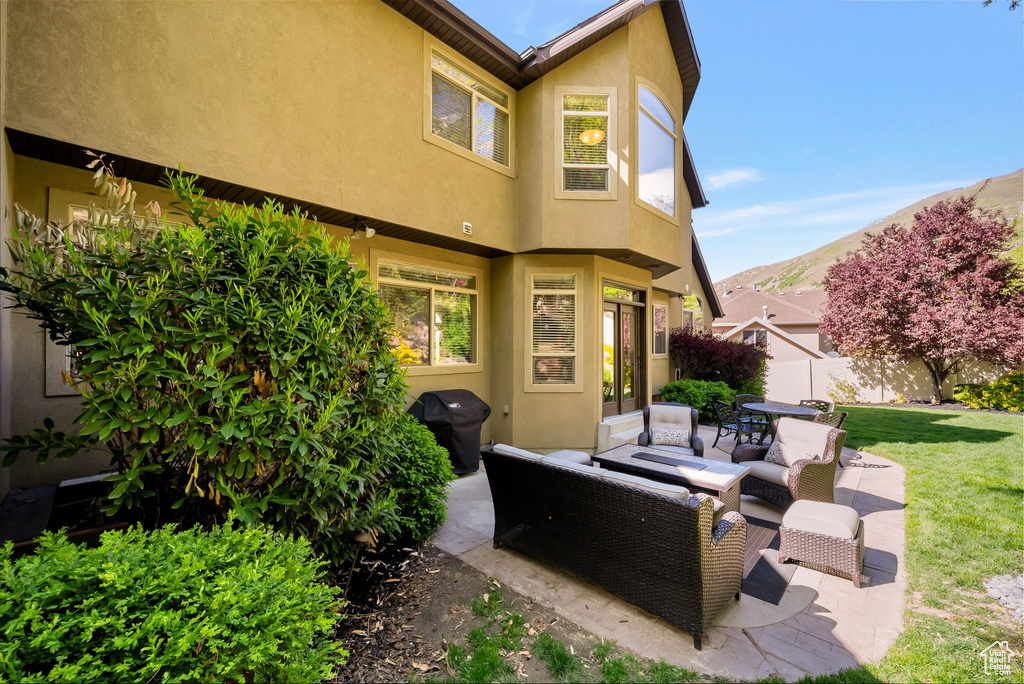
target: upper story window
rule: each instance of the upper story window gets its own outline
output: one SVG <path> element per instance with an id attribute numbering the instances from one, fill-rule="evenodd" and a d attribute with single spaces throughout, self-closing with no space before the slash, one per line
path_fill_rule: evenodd
<path id="1" fill-rule="evenodd" d="M 506 168 L 510 167 L 510 98 L 508 94 L 488 84 L 455 64 L 436 50 L 430 50 L 430 133 L 456 146 Z"/>
<path id="2" fill-rule="evenodd" d="M 558 147 L 558 160 L 556 168 L 560 171 L 555 197 L 583 199 L 615 199 L 614 155 L 615 133 L 613 115 L 615 104 L 614 89 L 587 88 L 557 89 L 558 113 L 557 127 L 561 129 L 561 143 Z"/>
<path id="3" fill-rule="evenodd" d="M 675 199 L 676 191 L 676 127 L 674 119 L 656 94 L 641 84 L 638 88 L 638 160 L 637 195 L 640 200 L 671 217 L 676 217 Z"/>
<path id="4" fill-rule="evenodd" d="M 742 336 L 742 341 L 747 344 L 754 344 L 766 347 L 768 343 L 767 330 L 761 329 L 754 330 L 744 330 Z"/>
<path id="5" fill-rule="evenodd" d="M 380 297 L 391 313 L 394 332 L 393 345 L 395 354 L 403 365 L 421 366 L 425 365 L 436 366 L 476 363 L 477 297 L 477 276 L 410 264 L 381 260 L 378 264 L 378 288 Z"/>

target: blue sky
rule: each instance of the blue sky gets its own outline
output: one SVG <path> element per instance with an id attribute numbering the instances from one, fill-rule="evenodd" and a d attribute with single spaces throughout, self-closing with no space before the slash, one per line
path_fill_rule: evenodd
<path id="1" fill-rule="evenodd" d="M 712 276 L 716 280 L 757 265 L 794 257 L 860 228 L 928 195 L 1015 170 L 1024 165 L 1024 48 L 1022 37 L 1023 10 L 1008 11 L 1004 0 L 985 8 L 979 0 L 689 0 L 685 4 L 702 67 L 702 78 L 684 127 L 710 206 L 694 212 L 694 225 Z M 461 9 L 517 51 L 542 43 L 610 5 L 612 0 L 452 0 Z"/>

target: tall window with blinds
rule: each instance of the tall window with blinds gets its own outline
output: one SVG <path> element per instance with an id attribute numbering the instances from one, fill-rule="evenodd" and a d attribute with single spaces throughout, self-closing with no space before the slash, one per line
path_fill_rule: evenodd
<path id="1" fill-rule="evenodd" d="M 457 146 L 504 167 L 509 167 L 510 131 L 510 108 L 509 95 L 484 82 L 455 64 L 437 51 L 432 51 L 430 64 L 431 70 L 431 113 L 430 130 L 432 134 Z"/>
<path id="2" fill-rule="evenodd" d="M 611 163 L 614 138 L 612 115 L 614 96 L 608 93 L 587 93 L 565 92 L 560 95 L 561 155 L 561 197 L 593 198 L 595 193 L 610 193 L 614 188 L 614 176 Z"/>
<path id="3" fill-rule="evenodd" d="M 531 276 L 531 365 L 532 385 L 576 385 L 577 363 L 577 334 L 576 326 L 577 304 L 577 276 L 568 274 L 546 274 L 538 273 Z"/>
<path id="4" fill-rule="evenodd" d="M 378 262 L 378 289 L 381 299 L 390 311 L 393 325 L 393 351 L 401 364 L 412 366 L 442 366 L 476 363 L 477 309 L 477 275 L 469 274 L 386 260 Z"/>

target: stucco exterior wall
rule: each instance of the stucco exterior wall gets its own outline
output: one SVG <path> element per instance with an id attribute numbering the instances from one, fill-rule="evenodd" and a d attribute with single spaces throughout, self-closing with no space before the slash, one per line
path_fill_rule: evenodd
<path id="1" fill-rule="evenodd" d="M 173 167 L 183 164 L 188 171 L 462 239 L 462 221 L 472 222 L 475 242 L 511 251 L 515 248 L 515 179 L 424 140 L 423 100 L 428 76 L 424 31 L 381 2 L 162 2 L 146 3 L 7 0 L 10 25 L 4 43 L 19 57 L 8 65 L 8 127 Z"/>
<path id="2" fill-rule="evenodd" d="M 630 247 L 643 254 L 661 254 L 663 260 L 681 267 L 659 280 L 659 286 L 680 293 L 684 292 L 684 285 L 692 280 L 692 264 L 690 258 L 691 230 L 691 203 L 682 175 L 683 148 L 682 143 L 682 111 L 683 89 L 660 7 L 655 5 L 628 24 L 629 88 L 630 118 L 630 145 L 625 154 L 631 188 L 628 199 L 630 231 L 629 235 Z M 675 154 L 675 218 L 670 218 L 638 199 L 638 104 L 637 93 L 640 85 L 645 85 L 658 95 L 673 117 L 676 125 Z"/>
<path id="3" fill-rule="evenodd" d="M 353 253 L 375 273 L 376 259 L 382 255 L 414 263 L 438 265 L 455 269 L 470 268 L 479 274 L 477 340 L 478 362 L 471 367 L 412 368 L 406 373 L 410 388 L 406 403 L 428 390 L 459 388 L 469 389 L 490 402 L 490 261 L 483 258 L 379 236 L 350 241 Z M 0 359 L 10 380 L 1 384 L 0 401 L 9 392 L 10 434 L 21 434 L 42 427 L 43 418 L 52 417 L 58 430 L 77 432 L 74 421 L 80 412 L 80 400 L 75 396 L 46 396 L 45 377 L 47 340 L 44 329 L 20 312 L 3 309 L 0 313 L 0 334 L 6 342 Z M 99 199 L 92 195 L 91 172 L 10 154 L 3 166 L 4 186 L 11 185 L 11 198 L 30 211 L 49 220 L 66 220 L 67 199 L 83 203 Z M 24 457 L 4 472 L 11 488 L 17 489 L 101 472 L 109 467 L 109 455 L 100 450 L 65 460 L 54 460 L 37 465 L 31 457 Z M 139 205 L 154 198 L 167 208 L 172 197 L 164 188 L 135 182 Z M 348 239 L 351 230 L 325 225 L 329 233 L 339 240 Z M 482 439 L 489 440 L 492 422 L 484 423 Z M 6 245 L 2 251 L 4 261 L 10 261 Z M 10 219 L 4 229 L 9 230 Z"/>
<path id="4" fill-rule="evenodd" d="M 627 182 L 621 160 L 617 165 L 612 182 L 616 183 L 616 199 L 556 199 L 555 194 L 561 183 L 561 101 L 558 89 L 579 87 L 606 89 L 614 94 L 617 105 L 610 124 L 615 130 L 615 145 L 609 149 L 619 161 L 627 152 L 629 139 L 628 76 L 627 28 L 623 28 L 558 67 L 520 91 L 521 115 L 519 214 L 520 233 L 517 251 L 544 249 L 576 249 L 583 245 L 594 248 L 624 248 L 628 246 Z"/>

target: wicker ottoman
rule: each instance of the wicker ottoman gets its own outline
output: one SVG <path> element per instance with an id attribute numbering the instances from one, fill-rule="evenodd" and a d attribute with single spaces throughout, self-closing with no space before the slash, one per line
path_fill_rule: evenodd
<path id="1" fill-rule="evenodd" d="M 864 552 L 863 523 L 855 510 L 847 506 L 808 500 L 799 500 L 794 502 L 784 516 L 780 529 L 779 563 L 791 559 L 850 578 L 859 589 Z"/>

